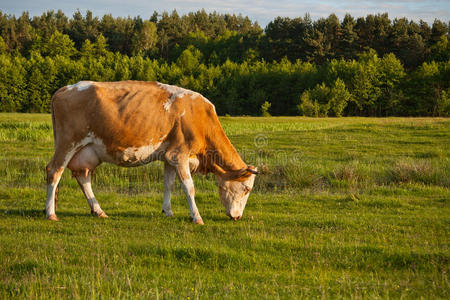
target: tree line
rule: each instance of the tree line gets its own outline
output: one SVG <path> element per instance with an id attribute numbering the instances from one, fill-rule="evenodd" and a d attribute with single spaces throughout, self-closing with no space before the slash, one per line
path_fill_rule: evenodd
<path id="1" fill-rule="evenodd" d="M 312 21 L 308 15 L 298 18 L 276 18 L 263 29 L 247 17 L 207 12 L 203 10 L 180 16 L 175 12 L 154 13 L 148 20 L 137 17 L 120 18 L 105 14 L 102 18 L 94 17 L 89 10 L 84 16 L 78 10 L 70 19 L 61 12 L 49 11 L 40 16 L 31 17 L 25 12 L 18 18 L 0 12 L 0 111 L 48 112 L 50 96 L 60 87 L 83 80 L 109 81 L 120 80 L 155 80 L 197 90 L 215 103 L 218 114 L 243 115 L 273 114 L 277 115 L 338 116 L 448 116 L 450 112 L 449 87 L 450 47 L 448 41 L 449 25 L 436 19 L 431 26 L 421 21 L 417 23 L 403 18 L 390 20 L 387 14 L 370 15 L 356 19 L 347 14 L 341 22 L 333 13 L 328 17 Z"/>

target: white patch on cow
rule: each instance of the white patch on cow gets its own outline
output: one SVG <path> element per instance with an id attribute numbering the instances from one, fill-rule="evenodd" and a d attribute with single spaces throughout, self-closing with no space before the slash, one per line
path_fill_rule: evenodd
<path id="1" fill-rule="evenodd" d="M 91 210 L 92 211 L 98 214 L 99 214 L 103 211 L 102 210 L 99 204 L 96 199 L 94 194 L 92 190 L 90 179 L 90 174 L 89 177 L 79 176 L 77 179 L 79 182 L 84 192 Z"/>
<path id="2" fill-rule="evenodd" d="M 171 85 L 161 83 L 157 82 L 157 84 L 159 87 L 164 89 L 169 92 L 170 96 L 168 100 L 163 104 L 164 109 L 169 112 L 171 106 L 176 99 L 184 97 L 186 95 L 190 95 L 193 100 L 196 97 L 201 96 L 199 93 L 186 89 L 179 87 Z M 203 95 L 202 98 L 204 98 Z"/>
<path id="3" fill-rule="evenodd" d="M 46 214 L 47 218 L 52 215 L 55 215 L 55 205 L 56 189 L 61 178 L 61 172 L 57 177 L 55 182 L 51 183 L 47 185 L 47 190 L 46 209 Z"/>
<path id="4" fill-rule="evenodd" d="M 162 136 L 155 144 L 151 139 L 148 145 L 137 147 L 129 147 L 112 155 L 108 152 L 106 147 L 101 138 L 96 137 L 94 133 L 90 132 L 87 136 L 77 143 L 72 143 L 71 149 L 65 157 L 64 166 L 67 166 L 70 161 L 78 151 L 80 151 L 84 146 L 90 145 L 100 161 L 111 163 L 124 166 L 133 166 L 146 164 L 158 159 L 159 159 L 158 155 L 166 149 L 168 143 L 163 141 L 163 140 L 167 135 Z"/>
<path id="5" fill-rule="evenodd" d="M 183 111 L 179 116 L 179 117 L 183 117 L 185 114 L 185 110 L 183 110 Z"/>
<path id="6" fill-rule="evenodd" d="M 175 101 L 176 97 L 171 96 L 167 102 L 165 102 L 163 106 L 165 110 L 169 112 L 170 111 L 170 107 L 174 101 Z"/>
<path id="7" fill-rule="evenodd" d="M 55 200 L 56 188 L 59 181 L 59 180 L 55 183 L 51 183 L 47 185 L 47 190 L 46 209 L 46 214 L 48 218 L 51 215 L 55 214 Z"/>
<path id="8" fill-rule="evenodd" d="M 190 211 L 191 218 L 192 218 L 195 223 L 197 220 L 201 220 L 201 217 L 195 202 L 194 196 L 195 196 L 194 184 L 192 179 L 190 176 L 189 178 L 182 180 L 181 185 L 185 193 L 188 203 Z"/>
<path id="9" fill-rule="evenodd" d="M 192 157 L 189 158 L 189 166 L 191 173 L 191 174 L 197 170 L 200 164 L 200 162 L 197 157 L 192 156 Z"/>
<path id="10" fill-rule="evenodd" d="M 92 84 L 92 82 L 90 81 L 81 81 L 77 83 L 72 85 L 67 86 L 68 90 L 72 90 L 73 88 L 77 88 L 78 91 L 82 91 L 88 89 Z"/>
<path id="11" fill-rule="evenodd" d="M 94 132 L 90 132 L 84 139 L 77 143 L 72 143 L 72 149 L 66 156 L 65 166 L 67 165 L 73 157 L 79 150 L 88 145 L 92 145 L 93 150 L 100 160 L 102 161 L 125 166 L 134 166 L 148 163 L 158 159 L 158 154 L 166 148 L 167 146 L 163 140 L 167 135 L 161 137 L 158 142 L 154 143 L 151 139 L 148 145 L 137 147 L 129 147 L 120 152 L 115 153 L 114 155 L 110 155 L 107 150 L 105 145 L 101 139 L 95 136 Z"/>
<path id="12" fill-rule="evenodd" d="M 242 217 L 242 215 L 252 188 L 254 184 L 255 177 L 254 173 L 243 182 L 231 180 L 224 180 L 221 176 L 217 175 L 216 176 L 219 186 L 219 196 L 222 203 L 225 206 L 227 214 L 228 215 L 233 218 L 238 217 Z"/>
<path id="13" fill-rule="evenodd" d="M 193 192 L 194 186 L 192 178 L 189 178 L 187 179 L 182 180 L 182 183 L 186 189 L 190 196 L 194 196 L 191 193 L 192 190 Z"/>
<path id="14" fill-rule="evenodd" d="M 124 158 L 128 156 L 128 160 L 144 161 L 152 155 L 160 145 L 160 143 L 154 145 L 152 144 L 147 145 L 139 147 L 130 147 L 125 149 L 124 152 Z"/>

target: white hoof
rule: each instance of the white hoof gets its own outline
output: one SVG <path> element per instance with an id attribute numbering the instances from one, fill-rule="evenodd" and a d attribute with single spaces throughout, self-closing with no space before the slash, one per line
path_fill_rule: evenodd
<path id="1" fill-rule="evenodd" d="M 59 221 L 58 216 L 57 218 L 56 214 L 52 214 L 48 216 L 47 219 L 48 220 L 55 221 Z"/>
<path id="2" fill-rule="evenodd" d="M 92 212 L 93 215 L 98 217 L 101 218 L 108 218 L 108 215 L 103 211 L 99 211 L 101 212 Z"/>
<path id="3" fill-rule="evenodd" d="M 194 218 L 193 221 L 195 224 L 204 225 L 204 223 L 202 219 L 203 218 Z"/>
<path id="4" fill-rule="evenodd" d="M 174 215 L 172 211 L 170 210 L 167 211 L 167 212 L 164 210 L 161 211 L 165 214 L 166 217 L 173 217 Z"/>

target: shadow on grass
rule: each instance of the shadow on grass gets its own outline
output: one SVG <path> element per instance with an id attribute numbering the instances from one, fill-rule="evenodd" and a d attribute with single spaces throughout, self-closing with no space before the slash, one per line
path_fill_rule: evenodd
<path id="1" fill-rule="evenodd" d="M 16 209 L 0 208 L 0 215 L 8 216 L 9 215 L 13 216 L 34 217 L 45 217 L 45 210 L 41 209 Z M 147 218 L 151 219 L 159 215 L 152 214 L 152 212 L 148 212 L 128 211 L 126 212 L 122 211 L 113 211 L 107 213 L 110 218 L 118 217 L 143 218 Z M 58 217 L 83 217 L 90 216 L 95 217 L 90 214 L 89 210 L 86 210 L 86 212 L 77 212 L 60 210 L 56 212 Z"/>
<path id="2" fill-rule="evenodd" d="M 45 216 L 45 214 L 44 210 L 40 209 L 14 209 L 0 208 L 0 215 L 7 216 L 14 216 L 33 217 L 41 217 Z"/>
<path id="3" fill-rule="evenodd" d="M 108 212 L 109 220 L 122 219 L 136 219 L 152 221 L 157 221 L 167 220 L 168 222 L 172 221 L 175 223 L 193 223 L 189 215 L 181 214 L 171 217 L 167 217 L 162 213 L 151 211 L 146 211 L 142 212 L 136 211 L 112 211 Z M 0 208 L 0 216 L 7 217 L 9 216 L 14 217 L 26 217 L 40 219 L 45 219 L 45 211 L 41 209 L 12 209 Z M 229 217 L 225 216 L 203 216 L 203 219 L 206 224 L 210 223 L 223 224 L 238 224 L 244 221 L 232 221 Z M 89 211 L 81 212 L 65 211 L 61 210 L 56 212 L 60 220 L 66 218 L 74 217 L 84 218 L 88 217 L 93 218 L 97 218 L 89 213 Z"/>
<path id="4" fill-rule="evenodd" d="M 0 208 L 0 213 L 1 211 L 4 216 L 19 216 L 26 217 L 41 218 L 39 217 L 45 218 L 45 210 L 41 209 L 5 209 Z M 88 213 L 66 212 L 65 212 L 62 211 L 57 213 L 58 216 L 85 216 L 90 214 Z"/>

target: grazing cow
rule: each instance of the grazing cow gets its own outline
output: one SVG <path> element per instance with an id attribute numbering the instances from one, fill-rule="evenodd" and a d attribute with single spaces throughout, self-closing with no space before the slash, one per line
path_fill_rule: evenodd
<path id="1" fill-rule="evenodd" d="M 234 220 L 240 219 L 254 183 L 256 168 L 248 165 L 243 161 L 223 131 L 215 111 L 214 105 L 201 95 L 189 90 L 156 82 L 125 81 L 121 82 L 101 82 L 81 81 L 79 83 L 61 88 L 53 95 L 51 105 L 55 147 L 55 152 L 47 168 L 47 190 L 46 211 L 47 219 L 56 221 L 55 204 L 58 183 L 65 168 L 69 168 L 78 182 L 90 206 L 92 214 L 103 218 L 108 217 L 97 202 L 91 187 L 91 175 L 95 168 L 104 161 L 126 167 L 138 166 L 157 160 L 164 161 L 164 197 L 162 209 L 166 216 L 173 216 L 170 199 L 173 182 L 177 176 L 189 203 L 190 215 L 194 223 L 204 224 L 194 200 L 194 187 L 191 175 L 196 172 L 205 174 L 211 172 L 215 174 L 218 182 L 220 199 L 226 209 L 226 214 Z"/>

